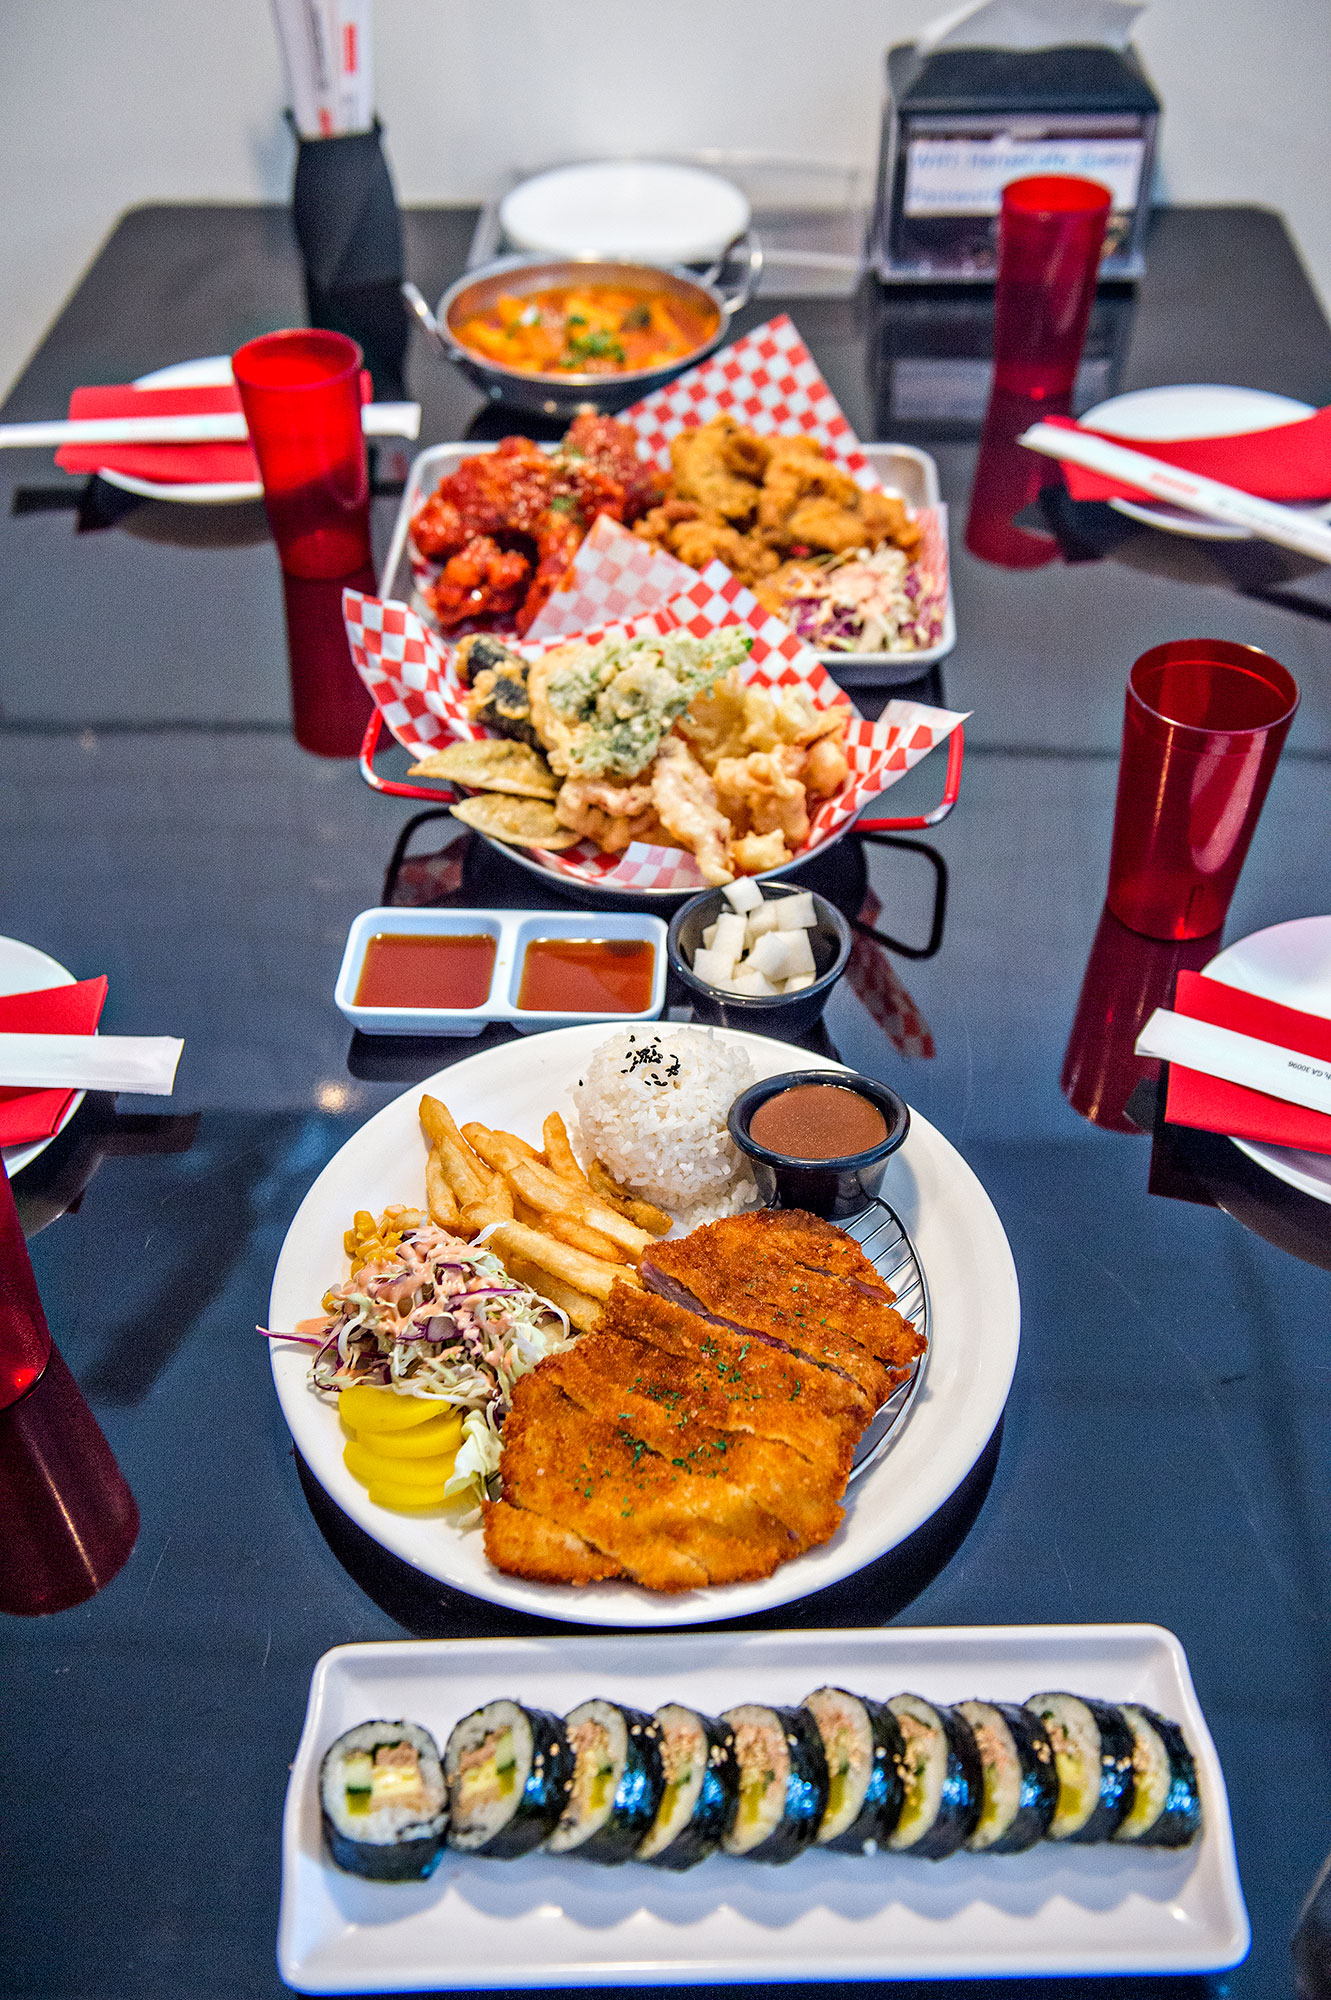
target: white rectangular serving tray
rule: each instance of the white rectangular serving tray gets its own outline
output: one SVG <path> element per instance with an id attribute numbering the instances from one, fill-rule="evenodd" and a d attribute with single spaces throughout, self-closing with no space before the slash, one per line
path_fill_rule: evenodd
<path id="1" fill-rule="evenodd" d="M 495 449 L 492 443 L 459 442 L 436 445 L 420 453 L 412 463 L 379 585 L 380 595 L 408 603 L 427 623 L 431 622 L 428 606 L 417 590 L 407 541 L 412 517 L 443 477 L 454 471 L 464 458 Z M 820 651 L 818 656 L 831 673 L 846 685 L 894 686 L 913 682 L 956 647 L 957 635 L 949 559 L 949 578 L 942 637 L 934 647 L 906 653 L 853 653 Z M 937 464 L 928 452 L 904 443 L 869 443 L 860 447 L 885 489 L 900 494 L 909 506 L 937 508 L 941 512 L 945 539 L 947 532 L 947 513 L 941 502 Z M 521 428 L 521 413 L 513 412 L 515 428 Z"/>
<path id="2" fill-rule="evenodd" d="M 287 1985 L 312 1994 L 435 1990 L 908 1978 L 1213 1972 L 1239 1963 L 1250 1941 L 1221 1770 L 1179 1640 L 1160 1627 L 1144 1624 L 747 1632 L 358 1644 L 333 1649 L 318 1662 L 285 1805 L 277 1964 Z M 714 1856 L 683 1876 L 632 1865 L 613 1869 L 539 1854 L 511 1864 L 446 1854 L 428 1882 L 376 1885 L 336 1870 L 323 1850 L 316 1780 L 323 1753 L 346 1728 L 375 1717 L 415 1719 L 443 1744 L 457 1719 L 499 1695 L 563 1713 L 594 1695 L 649 1709 L 675 1698 L 713 1714 L 744 1700 L 793 1704 L 827 1680 L 881 1700 L 906 1689 L 945 1703 L 972 1697 L 1019 1701 L 1049 1688 L 1148 1704 L 1180 1723 L 1196 1758 L 1205 1820 L 1201 1840 L 1183 1851 L 1041 1845 L 1020 1856 L 957 1856 L 945 1862 L 808 1853 L 780 1868 Z"/>
<path id="3" fill-rule="evenodd" d="M 352 921 L 334 991 L 335 1003 L 343 1016 L 364 1034 L 475 1037 L 492 1022 L 503 1022 L 525 1034 L 601 1021 L 618 1025 L 653 1020 L 663 1012 L 667 982 L 667 928 L 662 919 L 635 913 L 376 907 L 361 913 Z M 489 993 L 477 1008 L 399 1008 L 359 1005 L 355 997 L 369 940 L 379 933 L 427 935 L 485 934 L 495 939 L 496 948 Z M 526 946 L 536 938 L 641 940 L 652 944 L 655 954 L 652 990 L 648 1006 L 642 1011 L 613 1013 L 520 1009 L 517 1004 Z"/>

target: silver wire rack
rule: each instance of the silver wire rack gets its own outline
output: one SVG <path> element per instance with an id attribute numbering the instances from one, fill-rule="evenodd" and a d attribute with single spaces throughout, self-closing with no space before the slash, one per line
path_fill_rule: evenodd
<path id="1" fill-rule="evenodd" d="M 926 1340 L 926 1347 L 907 1378 L 879 1408 L 861 1440 L 848 1479 L 852 1482 L 878 1463 L 901 1432 L 924 1377 L 930 1353 L 929 1302 L 927 1284 L 914 1245 L 895 1211 L 879 1198 L 864 1214 L 840 1225 L 855 1239 L 895 1297 L 896 1307 Z"/>

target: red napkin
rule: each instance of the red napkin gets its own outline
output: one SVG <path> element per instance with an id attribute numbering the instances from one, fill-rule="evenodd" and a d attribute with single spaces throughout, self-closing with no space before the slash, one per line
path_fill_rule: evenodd
<path id="1" fill-rule="evenodd" d="M 1182 439 L 1159 444 L 1113 436 L 1062 416 L 1052 415 L 1041 420 L 1061 428 L 1076 429 L 1190 472 L 1281 503 L 1312 502 L 1331 498 L 1331 406 L 1309 416 L 1271 429 L 1216 438 Z M 1138 488 L 1061 460 L 1071 498 L 1078 500 L 1107 500 L 1120 497 L 1152 499 Z"/>
<path id="2" fill-rule="evenodd" d="M 39 1033 L 92 1034 L 96 1028 L 108 990 L 105 976 L 69 985 L 0 997 L 0 1033 Z M 56 1088 L 43 1090 L 0 1088 L 0 1145 L 13 1146 L 53 1136 L 76 1092 Z"/>
<path id="3" fill-rule="evenodd" d="M 252 448 L 247 442 L 174 445 L 124 445 L 62 446 L 55 454 L 57 465 L 77 475 L 107 470 L 162 483 L 258 483 L 259 469 Z M 209 387 L 144 389 L 125 384 L 78 388 L 71 395 L 68 412 L 70 420 L 227 413 L 241 410 L 239 392 L 232 384 Z M 372 400 L 373 390 L 369 373 L 361 372 L 362 403 Z"/>
<path id="4" fill-rule="evenodd" d="M 1171 1063 L 1166 1104 L 1166 1121 L 1244 1139 L 1331 1155 L 1331 1116 L 1293 1104 L 1254 1090 Z M 1198 973 L 1180 971 L 1173 1006 L 1178 1013 L 1266 1041 L 1324 1061 L 1331 1061 L 1331 1021 L 1246 993 Z"/>

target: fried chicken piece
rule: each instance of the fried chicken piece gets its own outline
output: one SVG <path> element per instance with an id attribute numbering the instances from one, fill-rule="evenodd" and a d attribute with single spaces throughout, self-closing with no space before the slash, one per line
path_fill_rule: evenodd
<path id="1" fill-rule="evenodd" d="M 741 428 L 734 419 L 722 414 L 706 424 L 677 433 L 670 447 L 677 497 L 692 501 L 733 523 L 746 524 L 753 516 L 758 503 L 758 488 L 749 480 L 737 476 L 728 468 L 724 454 L 727 443 Z"/>
<path id="2" fill-rule="evenodd" d="M 863 519 L 857 508 L 847 508 L 822 495 L 812 495 L 800 500 L 783 524 L 782 537 L 789 546 L 799 545 L 830 553 L 840 553 L 866 546 L 868 539 Z"/>
<path id="3" fill-rule="evenodd" d="M 873 548 L 888 540 L 912 557 L 917 553 L 922 539 L 922 530 L 911 518 L 906 504 L 900 497 L 876 491 L 863 491 L 860 496 L 860 510 L 866 542 Z"/>
<path id="4" fill-rule="evenodd" d="M 577 551 L 585 535 L 580 516 L 551 508 L 540 517 L 534 531 L 537 553 L 536 570 L 515 620 L 517 633 L 521 635 L 527 631 L 552 594 L 563 586 Z"/>
<path id="5" fill-rule="evenodd" d="M 736 575 L 744 561 L 746 539 L 733 527 L 725 523 L 697 519 L 678 524 L 670 530 L 668 541 L 670 552 L 693 569 L 703 571 L 712 560 L 720 560 Z"/>
<path id="6" fill-rule="evenodd" d="M 515 436 L 502 439 L 494 450 L 465 458 L 454 473 L 446 476 L 413 522 L 412 534 L 420 553 L 431 559 L 439 559 L 421 539 L 420 524 L 427 539 L 435 539 L 448 522 L 445 507 L 455 509 L 466 535 L 531 534 L 548 507 L 553 493 L 554 468 L 551 458 L 528 438 Z M 439 553 L 453 553 L 461 542 Z"/>
<path id="7" fill-rule="evenodd" d="M 464 521 L 461 510 L 445 497 L 441 488 L 428 499 L 412 519 L 411 536 L 419 553 L 429 561 L 443 562 L 464 547 L 471 531 Z"/>
<path id="8" fill-rule="evenodd" d="M 623 1575 L 619 1564 L 582 1541 L 575 1533 L 538 1513 L 523 1510 L 502 1501 L 482 1505 L 482 1531 L 486 1557 L 496 1569 L 537 1582 L 584 1584 Z"/>
<path id="9" fill-rule="evenodd" d="M 799 777 L 807 757 L 799 746 L 787 745 L 765 752 L 752 752 L 741 758 L 720 758 L 714 767 L 713 778 L 718 805 L 741 837 L 747 833 L 768 834 L 779 830 L 787 847 L 795 851 L 808 838 L 809 822 L 805 788 Z"/>
<path id="10" fill-rule="evenodd" d="M 790 540 L 789 518 L 801 500 L 810 495 L 818 496 L 841 508 L 854 507 L 860 493 L 853 479 L 825 455 L 823 449 L 810 437 L 779 437 L 773 440 L 770 458 L 764 474 L 762 493 L 758 505 L 758 526 L 765 531 L 778 531 Z"/>
<path id="11" fill-rule="evenodd" d="M 716 887 L 735 879 L 727 852 L 731 830 L 729 822 L 718 807 L 717 794 L 712 780 L 679 736 L 667 735 L 661 743 L 651 777 L 653 804 L 663 826 L 694 855 L 705 881 Z"/>
<path id="12" fill-rule="evenodd" d="M 730 858 L 737 875 L 757 875 L 785 865 L 792 859 L 779 830 L 767 835 L 748 834 L 731 841 Z"/>
<path id="13" fill-rule="evenodd" d="M 781 1255 L 809 1270 L 846 1280 L 881 1303 L 893 1305 L 896 1297 L 858 1243 L 846 1231 L 806 1210 L 793 1209 L 763 1210 L 758 1219 L 768 1254 Z"/>
<path id="14" fill-rule="evenodd" d="M 661 498 L 664 480 L 656 467 L 638 457 L 638 437 L 630 425 L 609 416 L 584 411 L 573 419 L 555 456 L 559 467 L 556 486 L 565 481 L 589 525 L 598 512 L 606 512 L 622 524 L 631 525 Z"/>
<path id="15" fill-rule="evenodd" d="M 633 840 L 643 838 L 656 822 L 651 782 L 616 785 L 606 780 L 571 778 L 564 780 L 554 804 L 558 821 L 590 838 L 605 852 L 622 852 Z"/>
<path id="16" fill-rule="evenodd" d="M 438 623 L 445 629 L 469 619 L 511 613 L 521 600 L 531 575 L 531 566 L 526 557 L 514 551 L 503 551 L 488 535 L 474 535 L 458 553 L 450 557 L 437 580 L 422 591 Z"/>
<path id="17" fill-rule="evenodd" d="M 699 519 L 701 510 L 695 502 L 669 497 L 650 510 L 638 521 L 633 530 L 635 536 L 662 548 L 668 553 L 674 553 L 670 541 L 671 532 L 678 524 Z"/>
<path id="18" fill-rule="evenodd" d="M 774 441 L 761 438 L 750 429 L 740 428 L 731 432 L 722 446 L 722 457 L 729 469 L 741 477 L 756 483 L 762 482 L 772 456 Z"/>

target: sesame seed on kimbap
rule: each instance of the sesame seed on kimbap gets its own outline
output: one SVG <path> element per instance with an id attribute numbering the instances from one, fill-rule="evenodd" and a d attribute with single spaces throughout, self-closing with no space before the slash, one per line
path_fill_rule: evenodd
<path id="1" fill-rule="evenodd" d="M 677 1872 L 691 1867 L 714 1851 L 730 1828 L 738 1806 L 738 1769 L 735 1761 L 733 1730 L 725 1723 L 678 1704 L 667 1704 L 654 1713 L 660 1736 L 664 1789 L 655 1819 L 634 1859 Z"/>
<path id="2" fill-rule="evenodd" d="M 828 1770 L 828 1802 L 817 1835 L 817 1843 L 839 1852 L 871 1854 L 886 1845 L 898 1822 L 905 1796 L 905 1747 L 898 1721 L 888 1706 L 831 1686 L 820 1688 L 805 1698 L 802 1706 L 811 1713 L 820 1732 Z"/>
<path id="3" fill-rule="evenodd" d="M 501 1698 L 466 1716 L 452 1730 L 445 1749 L 444 1767 L 449 1799 L 449 1845 L 455 1849 L 499 1859 L 517 1858 L 538 1846 L 549 1836 L 565 1806 L 574 1765 L 561 1722 L 557 1716 Z"/>
<path id="4" fill-rule="evenodd" d="M 653 1825 L 664 1789 L 658 1727 L 652 1716 L 602 1700 L 591 1700 L 574 1709 L 565 1719 L 565 1732 L 574 1762 L 571 1783 L 560 1818 L 548 1840 L 548 1851 L 609 1865 L 629 1861 Z"/>
<path id="5" fill-rule="evenodd" d="M 1108 1840 L 1131 1811 L 1134 1795 L 1134 1736 L 1123 1716 L 1113 1705 L 1056 1691 L 1030 1697 L 1024 1706 L 1042 1720 L 1054 1752 L 1059 1799 L 1047 1833 L 1050 1839 L 1086 1843 Z"/>
<path id="6" fill-rule="evenodd" d="M 1178 1725 L 1141 1704 L 1123 1703 L 1118 1708 L 1133 1735 L 1134 1800 L 1131 1808 L 1112 1836 L 1113 1840 L 1148 1846 L 1181 1847 L 1190 1843 L 1201 1831 L 1202 1811 L 1194 1760 Z"/>
<path id="7" fill-rule="evenodd" d="M 746 1704 L 727 1711 L 720 1719 L 733 1730 L 739 1785 L 739 1807 L 722 1844 L 726 1854 L 769 1863 L 786 1863 L 814 1843 L 827 1806 L 828 1776 L 821 1735 L 809 1710 Z"/>
<path id="8" fill-rule="evenodd" d="M 970 1727 L 982 1765 L 983 1799 L 978 1821 L 966 1844 L 969 1851 L 999 1854 L 1020 1852 L 1036 1844 L 1046 1834 L 1058 1801 L 1058 1785 L 1053 1751 L 1041 1720 L 1030 1711 L 1008 1703 L 967 1700 L 956 1706 Z"/>
<path id="9" fill-rule="evenodd" d="M 905 1750 L 905 1800 L 888 1847 L 924 1859 L 941 1860 L 956 1852 L 971 1836 L 980 1817 L 983 1795 L 983 1774 L 979 1755 L 968 1723 L 957 1710 L 932 1704 L 911 1693 L 894 1696 L 888 1704 L 901 1729 Z"/>
<path id="10" fill-rule="evenodd" d="M 409 1721 L 370 1720 L 342 1734 L 326 1752 L 320 1767 L 321 1820 L 330 1855 L 338 1866 L 360 1876 L 387 1881 L 419 1880 L 429 1875 L 438 1861 L 447 1823 L 445 1785 L 436 1743 L 428 1731 Z"/>

